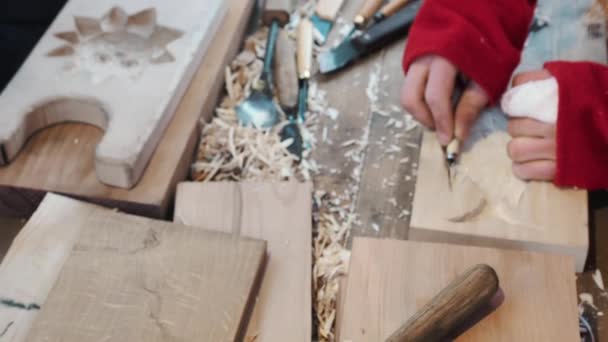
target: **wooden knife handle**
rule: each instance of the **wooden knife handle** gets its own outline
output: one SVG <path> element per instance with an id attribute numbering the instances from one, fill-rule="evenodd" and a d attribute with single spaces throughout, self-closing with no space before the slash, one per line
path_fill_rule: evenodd
<path id="1" fill-rule="evenodd" d="M 316 7 L 315 12 L 320 18 L 333 22 L 334 22 L 345 0 L 319 0 Z"/>
<path id="2" fill-rule="evenodd" d="M 418 342 L 441 341 L 447 338 L 470 318 L 489 304 L 499 290 L 499 282 L 497 274 L 489 265 L 477 265 L 453 281 L 393 334 L 385 342 Z"/>
<path id="3" fill-rule="evenodd" d="M 393 0 L 381 8 L 379 12 L 382 17 L 387 17 L 391 16 L 396 13 L 410 2 L 412 0 Z"/>
<path id="4" fill-rule="evenodd" d="M 356 16 L 354 20 L 355 26 L 359 29 L 363 29 L 367 23 L 382 6 L 384 2 L 383 0 L 366 0 L 359 12 Z"/>
<path id="5" fill-rule="evenodd" d="M 262 15 L 262 20 L 264 24 L 269 25 L 274 21 L 278 21 L 281 26 L 285 25 L 289 22 L 290 18 L 290 14 L 295 7 L 295 0 L 266 0 L 265 5 L 265 9 Z"/>
<path id="6" fill-rule="evenodd" d="M 298 73 L 300 79 L 310 79 L 312 72 L 313 44 L 313 29 L 311 21 L 308 19 L 303 19 L 300 23 L 298 29 L 298 46 L 297 55 Z"/>
<path id="7" fill-rule="evenodd" d="M 279 101 L 281 105 L 285 110 L 294 109 L 297 107 L 298 97 L 298 75 L 296 63 L 296 43 L 290 38 L 285 30 L 281 30 L 277 39 L 275 54 L 274 72 L 276 83 L 276 89 Z"/>

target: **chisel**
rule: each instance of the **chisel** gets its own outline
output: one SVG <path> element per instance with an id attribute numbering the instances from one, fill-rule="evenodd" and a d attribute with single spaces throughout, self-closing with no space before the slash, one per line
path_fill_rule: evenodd
<path id="1" fill-rule="evenodd" d="M 319 0 L 316 7 L 314 15 L 310 18 L 314 27 L 314 39 L 317 44 L 322 45 L 325 43 L 333 26 L 339 12 L 345 0 Z"/>

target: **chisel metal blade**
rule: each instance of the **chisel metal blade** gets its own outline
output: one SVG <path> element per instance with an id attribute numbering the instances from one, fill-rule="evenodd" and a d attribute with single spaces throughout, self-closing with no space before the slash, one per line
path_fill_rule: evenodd
<path id="1" fill-rule="evenodd" d="M 361 56 L 362 54 L 361 50 L 354 45 L 352 39 L 348 39 L 335 48 L 319 55 L 318 59 L 320 72 L 326 74 L 338 70 L 344 67 Z"/>
<path id="2" fill-rule="evenodd" d="M 313 23 L 314 31 L 314 39 L 317 44 L 322 45 L 326 42 L 329 35 L 332 29 L 334 24 L 332 21 L 326 20 L 322 18 L 315 14 L 311 18 L 311 22 Z"/>

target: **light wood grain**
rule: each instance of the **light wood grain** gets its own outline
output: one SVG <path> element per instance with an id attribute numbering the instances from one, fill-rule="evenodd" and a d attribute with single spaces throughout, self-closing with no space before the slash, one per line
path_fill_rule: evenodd
<path id="1" fill-rule="evenodd" d="M 8 216 L 29 217 L 47 191 L 62 193 L 137 214 L 153 217 L 165 217 L 177 183 L 187 177 L 199 134 L 199 117 L 210 118 L 217 102 L 217 96 L 222 88 L 224 67 L 237 52 L 254 2 L 250 0 L 230 0 L 228 12 L 192 82 L 151 159 L 148 167 L 137 185 L 129 191 L 105 186 L 96 179 L 93 152 L 101 137 L 101 132 L 96 128 L 73 124 L 56 126 L 43 130 L 30 139 L 25 148 L 9 166 L 0 168 L 0 212 Z"/>
<path id="2" fill-rule="evenodd" d="M 315 11 L 318 16 L 323 19 L 327 20 L 331 22 L 335 21 L 345 0 L 320 0 L 317 4 Z"/>
<path id="3" fill-rule="evenodd" d="M 0 95 L 0 148 L 4 157 L 10 161 L 15 158 L 30 135 L 49 126 L 64 122 L 84 122 L 104 129 L 104 135 L 95 150 L 95 165 L 97 176 L 103 184 L 129 189 L 137 183 L 177 107 L 226 12 L 226 2 L 218 0 L 204 2 L 181 0 L 169 4 L 158 0 L 134 0 L 117 7 L 106 1 L 98 1 L 92 4 L 82 0 L 69 0 L 15 76 Z M 133 101 L 134 97 L 143 101 Z"/>
<path id="4" fill-rule="evenodd" d="M 311 341 L 312 318 L 311 280 L 312 249 L 311 214 L 311 185 L 298 183 L 183 183 L 179 185 L 175 211 L 175 221 L 212 230 L 231 232 L 236 235 L 265 239 L 268 244 L 269 260 L 260 292 L 252 317 L 247 336 L 252 338 L 257 336 L 257 341 Z"/>
<path id="5" fill-rule="evenodd" d="M 505 294 L 505 301 L 498 309 L 460 337 L 456 341 L 579 341 L 577 304 L 575 282 L 574 263 L 571 257 L 536 253 L 508 251 L 473 247 L 363 238 L 356 238 L 354 242 L 345 303 L 340 335 L 342 341 L 383 341 L 436 294 L 460 274 L 482 261 L 495 269 L 500 280 L 500 285 Z"/>
<path id="6" fill-rule="evenodd" d="M 503 113 L 497 107 L 485 111 L 472 130 L 472 136 L 463 146 L 463 153 L 459 167 L 470 178 L 463 183 L 458 183 L 458 175 L 452 192 L 449 187 L 443 155 L 434 135 L 424 134 L 409 239 L 418 240 L 457 243 L 484 246 L 563 253 L 575 257 L 577 272 L 583 270 L 588 251 L 588 213 L 587 192 L 578 190 L 560 189 L 548 183 L 519 183 L 511 171 L 511 164 L 506 151 L 507 141 L 506 128 L 507 122 Z M 531 34 L 524 50 L 521 64 L 515 72 L 539 69 L 546 60 L 587 60 L 606 63 L 605 32 L 603 20 L 590 18 L 587 14 L 594 1 L 562 2 L 543 0 L 538 4 L 543 13 L 552 13 L 552 24 L 537 33 Z M 595 20 L 601 31 L 600 37 L 589 34 L 586 24 Z M 467 219 L 467 212 L 471 213 L 480 212 Z"/>
<path id="7" fill-rule="evenodd" d="M 275 56 L 274 77 L 276 80 L 276 85 L 275 87 L 280 104 L 284 110 L 296 109 L 298 100 L 298 75 L 296 61 L 296 44 L 288 35 L 287 31 L 281 30 L 277 39 Z"/>
<path id="8" fill-rule="evenodd" d="M 103 340 L 126 341 L 164 341 L 168 339 L 185 340 L 236 341 L 241 339 L 247 320 L 248 305 L 251 304 L 261 277 L 265 255 L 265 241 L 235 238 L 225 234 L 127 215 L 55 195 L 49 194 L 17 239 L 2 266 L 0 276 L 9 280 L 10 287 L 2 289 L 1 297 L 21 303 L 35 303 L 41 309 L 24 310 L 2 306 L 1 324 L 12 322 L 7 331 L 12 336 L 11 341 L 20 340 L 19 336 L 27 336 L 26 341 L 86 341 Z M 28 323 L 35 315 L 35 319 L 26 335 Z"/>

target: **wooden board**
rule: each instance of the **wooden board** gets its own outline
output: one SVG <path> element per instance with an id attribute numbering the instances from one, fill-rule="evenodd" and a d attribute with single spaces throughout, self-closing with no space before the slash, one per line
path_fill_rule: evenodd
<path id="1" fill-rule="evenodd" d="M 11 341 L 32 341 L 51 340 L 74 341 L 111 340 L 124 341 L 160 341 L 169 338 L 184 340 L 238 341 L 247 322 L 247 314 L 262 276 L 266 243 L 259 240 L 235 238 L 227 234 L 205 231 L 184 226 L 127 215 L 56 195 L 49 194 L 18 237 L 0 267 L 0 278 L 3 284 L 0 296 L 4 305 L 0 305 L 0 325 L 5 332 L 4 337 Z M 8 301 L 23 304 L 26 308 L 8 305 Z"/>
<path id="2" fill-rule="evenodd" d="M 459 246 L 404 241 L 355 238 L 354 243 L 340 335 L 342 341 L 360 342 L 365 341 L 383 341 L 419 309 L 458 275 L 479 263 L 487 263 L 497 271 L 506 300 L 498 309 L 460 337 L 458 341 L 579 341 L 578 316 L 574 266 L 572 258 L 566 256 Z"/>
<path id="3" fill-rule="evenodd" d="M 106 131 L 95 152 L 96 173 L 100 181 L 111 186 L 130 188 L 137 183 L 208 47 L 226 11 L 226 3 L 220 0 L 204 1 L 181 0 L 169 3 L 157 0 L 135 0 L 117 7 L 106 1 L 91 2 L 80 0 L 69 0 L 15 76 L 0 95 L 0 137 L 1 163 L 5 164 L 14 159 L 31 134 L 50 125 L 69 121 L 89 123 Z"/>
<path id="4" fill-rule="evenodd" d="M 108 187 L 99 182 L 95 174 L 94 150 L 102 135 L 96 128 L 75 124 L 61 125 L 45 129 L 32 137 L 23 150 L 9 166 L 0 168 L 0 214 L 8 216 L 29 217 L 47 191 L 64 194 L 120 209 L 132 213 L 153 217 L 166 217 L 177 182 L 185 179 L 188 174 L 200 130 L 199 123 L 201 115 L 206 118 L 211 117 L 223 84 L 224 67 L 236 54 L 254 2 L 250 0 L 230 0 L 228 7 L 228 12 L 209 48 L 190 86 L 180 103 L 175 114 L 151 158 L 148 166 L 138 184 L 130 190 Z"/>
<path id="5" fill-rule="evenodd" d="M 507 154 L 506 118 L 499 108 L 493 108 L 484 113 L 473 129 L 472 136 L 466 146 L 458 167 L 451 191 L 449 187 L 443 154 L 433 134 L 424 134 L 409 239 L 416 240 L 457 243 L 485 246 L 557 252 L 575 256 L 578 272 L 583 270 L 588 251 L 588 208 L 586 191 L 561 190 L 548 183 L 522 183 L 511 173 L 511 164 Z M 545 60 L 591 60 L 606 63 L 605 32 L 602 16 L 591 16 L 588 12 L 593 0 L 573 2 L 555 2 L 547 0 L 539 2 L 538 12 L 549 17 L 551 24 L 539 32 L 530 34 L 518 71 L 540 69 Z M 600 25 L 594 30 L 589 30 L 594 25 Z"/>
<path id="6" fill-rule="evenodd" d="M 311 341 L 312 317 L 312 301 L 311 294 L 312 274 L 311 185 L 303 183 L 237 183 L 183 183 L 179 184 L 175 212 L 175 221 L 212 230 L 231 232 L 236 235 L 265 239 L 268 244 L 269 259 L 262 285 L 247 333 L 247 337 L 259 341 Z"/>

